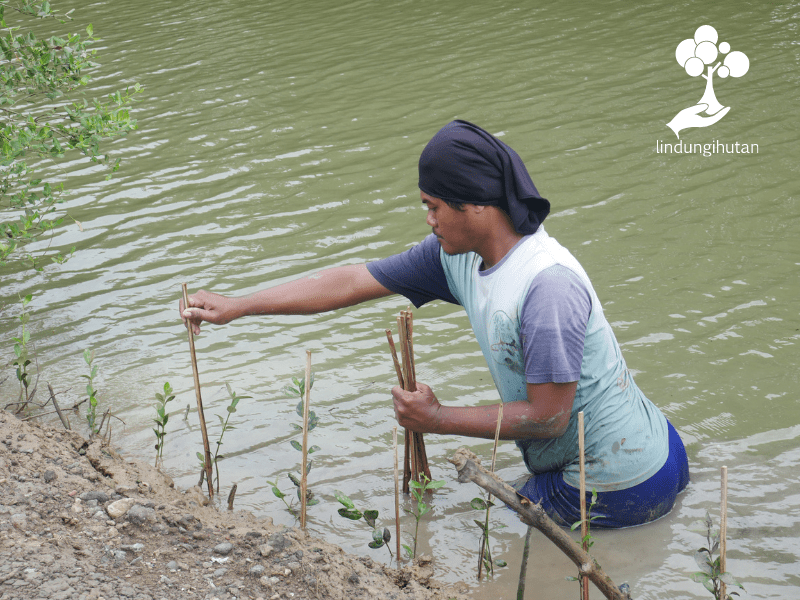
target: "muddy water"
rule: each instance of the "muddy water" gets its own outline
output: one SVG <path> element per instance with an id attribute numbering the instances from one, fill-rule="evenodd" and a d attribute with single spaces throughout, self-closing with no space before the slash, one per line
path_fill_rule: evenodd
<path id="1" fill-rule="evenodd" d="M 95 84 L 98 95 L 138 80 L 146 89 L 135 109 L 140 131 L 112 146 L 125 164 L 111 182 L 78 161 L 53 168 L 73 193 L 67 205 L 84 230 L 71 224 L 52 240 L 53 247 L 79 246 L 67 265 L 33 278 L 16 271 L 3 273 L 2 314 L 5 339 L 13 332 L 17 295 L 34 292 L 32 327 L 42 377 L 74 399 L 81 396 L 84 348 L 95 349 L 101 401 L 126 422 L 115 429 L 118 442 L 134 455 L 153 456 L 153 394 L 168 380 L 178 393 L 167 435 L 165 468 L 183 486 L 196 481 L 199 441 L 185 331 L 175 319 L 180 283 L 240 295 L 292 279 L 310 270 L 368 261 L 401 251 L 427 234 L 416 188 L 416 160 L 428 138 L 453 117 L 475 121 L 508 142 L 523 157 L 539 189 L 554 204 L 547 231 L 575 253 L 592 278 L 638 384 L 671 419 L 689 445 L 693 482 L 669 517 L 647 527 L 596 534 L 595 554 L 616 580 L 630 582 L 637 598 L 703 598 L 703 587 L 687 579 L 702 538 L 688 527 L 718 504 L 718 469 L 725 463 L 730 473 L 729 569 L 744 582 L 751 597 L 790 598 L 800 585 L 797 472 L 800 467 L 798 381 L 798 165 L 796 105 L 799 5 L 795 3 L 676 3 L 479 3 L 182 2 L 137 1 L 76 2 L 78 23 L 93 23 L 103 40 Z M 280 391 L 312 352 L 316 379 L 313 401 L 321 421 L 311 440 L 319 447 L 309 482 L 323 502 L 311 510 L 310 529 L 351 551 L 381 557 L 366 547 L 370 532 L 337 516 L 333 491 L 339 489 L 388 520 L 392 512 L 391 410 L 388 392 L 394 377 L 383 332 L 407 302 L 392 298 L 325 315 L 244 319 L 224 327 L 207 327 L 196 343 L 212 439 L 227 405 L 226 382 L 244 396 L 224 442 L 223 486 L 238 482 L 237 505 L 292 525 L 266 480 L 291 490 L 286 473 L 300 462 L 291 445 L 294 403 Z M 427 436 L 434 477 L 447 480 L 421 530 L 420 547 L 436 556 L 439 578 L 467 582 L 474 597 L 514 598 L 524 529 L 507 510 L 494 510 L 493 553 L 509 562 L 491 584 L 474 582 L 478 536 L 469 502 L 477 490 L 456 483 L 446 457 L 464 443 L 488 459 L 490 444 Z M 430 384 L 444 403 L 474 404 L 498 400 L 463 311 L 437 302 L 416 311 L 418 379 Z M 675 47 L 703 24 L 712 24 L 733 50 L 748 54 L 751 69 L 742 77 L 714 78 L 716 98 L 731 111 L 714 126 L 680 131 L 685 144 L 758 145 L 754 153 L 664 154 L 662 144 L 679 142 L 666 123 L 702 97 L 706 80 L 690 77 L 675 60 Z M 536 536 L 529 574 L 529 598 L 577 595 L 570 564 Z M 499 471 L 510 480 L 523 473 L 515 446 L 507 441 L 499 447 Z M 0 387 L 4 399 L 16 396 L 10 379 Z"/>

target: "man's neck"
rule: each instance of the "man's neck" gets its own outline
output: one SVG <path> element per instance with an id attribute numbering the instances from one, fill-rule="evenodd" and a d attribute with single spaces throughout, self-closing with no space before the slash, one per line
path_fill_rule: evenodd
<path id="1" fill-rule="evenodd" d="M 483 260 L 483 264 L 480 270 L 486 270 L 490 269 L 499 263 L 514 247 L 524 236 L 515 232 L 511 232 L 504 235 L 493 237 L 477 252 Z"/>

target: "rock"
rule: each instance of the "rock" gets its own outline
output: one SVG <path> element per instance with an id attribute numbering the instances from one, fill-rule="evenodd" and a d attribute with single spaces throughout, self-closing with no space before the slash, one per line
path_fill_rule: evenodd
<path id="1" fill-rule="evenodd" d="M 227 541 L 223 543 L 219 544 L 213 548 L 214 553 L 219 554 L 224 556 L 229 554 L 233 549 L 233 545 Z"/>
<path id="2" fill-rule="evenodd" d="M 120 549 L 126 551 L 137 553 L 141 552 L 144 548 L 144 545 L 141 543 L 136 543 L 131 545 L 120 545 Z"/>
<path id="3" fill-rule="evenodd" d="M 137 504 L 136 503 L 126 514 L 126 519 L 127 521 L 137 525 L 143 525 L 149 522 L 156 522 L 156 514 L 154 509 Z"/>
<path id="4" fill-rule="evenodd" d="M 254 565 L 254 566 L 250 568 L 249 573 L 251 576 L 258 577 L 260 578 L 264 573 L 265 571 L 265 567 L 261 565 Z"/>
<path id="5" fill-rule="evenodd" d="M 273 552 L 273 547 L 268 544 L 263 545 L 259 547 L 259 552 L 261 556 L 266 558 L 267 557 Z"/>
<path id="6" fill-rule="evenodd" d="M 269 539 L 269 543 L 273 548 L 274 550 L 279 552 L 285 549 L 290 543 L 282 533 L 276 533 L 271 535 Z"/>
<path id="7" fill-rule="evenodd" d="M 28 525 L 26 516 L 22 513 L 17 513 L 10 516 L 10 521 L 13 527 L 20 530 L 26 530 Z"/>
<path id="8" fill-rule="evenodd" d="M 170 561 L 166 566 L 168 570 L 175 571 L 179 570 L 179 564 L 175 561 Z"/>
<path id="9" fill-rule="evenodd" d="M 298 562 L 289 562 L 286 566 L 293 574 L 297 574 L 301 569 L 302 568 L 300 563 Z"/>
<path id="10" fill-rule="evenodd" d="M 43 478 L 46 483 L 51 483 L 51 482 L 56 480 L 57 476 L 55 472 L 52 470 L 48 470 L 43 473 Z"/>
<path id="11" fill-rule="evenodd" d="M 357 585 L 360 581 L 360 580 L 357 574 L 356 574 L 354 570 L 349 576 L 347 580 L 353 585 Z"/>
<path id="12" fill-rule="evenodd" d="M 224 576 L 227 573 L 228 569 L 226 568 L 219 568 L 213 573 L 213 577 L 219 578 Z"/>
<path id="13" fill-rule="evenodd" d="M 121 518 L 123 516 L 134 506 L 136 500 L 129 498 L 125 498 L 109 504 L 106 508 L 108 515 L 113 519 Z"/>

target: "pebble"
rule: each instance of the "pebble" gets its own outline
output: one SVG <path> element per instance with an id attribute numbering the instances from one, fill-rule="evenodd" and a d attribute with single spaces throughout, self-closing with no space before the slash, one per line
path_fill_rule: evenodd
<path id="1" fill-rule="evenodd" d="M 48 470 L 44 472 L 43 476 L 45 483 L 49 483 L 56 480 L 58 478 L 57 477 L 56 473 L 52 470 Z"/>
<path id="2" fill-rule="evenodd" d="M 233 549 L 233 545 L 228 542 L 224 542 L 214 547 L 213 551 L 217 554 L 224 555 L 228 555 Z"/>
<path id="3" fill-rule="evenodd" d="M 166 566 L 168 570 L 175 571 L 179 570 L 179 564 L 175 561 L 170 561 Z"/>
<path id="4" fill-rule="evenodd" d="M 259 552 L 262 557 L 269 557 L 270 555 L 273 551 L 273 547 L 267 544 L 263 545 L 259 547 Z"/>
<path id="5" fill-rule="evenodd" d="M 119 518 L 125 515 L 135 504 L 135 500 L 130 498 L 123 498 L 125 499 L 118 500 L 108 505 L 106 508 L 108 515 L 113 519 Z"/>
<path id="6" fill-rule="evenodd" d="M 264 573 L 266 568 L 262 565 L 255 565 L 249 569 L 249 573 L 251 576 L 258 577 L 260 578 Z"/>
<path id="7" fill-rule="evenodd" d="M 146 507 L 137 503 L 126 512 L 126 520 L 137 525 L 143 525 L 149 522 L 156 522 L 156 514 L 154 509 Z"/>

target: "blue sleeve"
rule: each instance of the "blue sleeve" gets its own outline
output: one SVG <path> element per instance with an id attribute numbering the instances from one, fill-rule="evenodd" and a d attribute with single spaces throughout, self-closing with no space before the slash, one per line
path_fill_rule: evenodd
<path id="1" fill-rule="evenodd" d="M 566 383 L 580 380 L 586 330 L 592 306 L 591 294 L 579 276 L 565 266 L 555 265 L 544 270 L 535 277 L 522 308 L 521 321 L 521 334 L 527 383 Z"/>
<path id="2" fill-rule="evenodd" d="M 450 290 L 441 262 L 440 245 L 436 237 L 432 233 L 419 244 L 400 254 L 366 264 L 367 268 L 374 278 L 384 287 L 409 299 L 417 308 L 432 300 L 439 299 L 455 304 L 459 304 Z"/>

